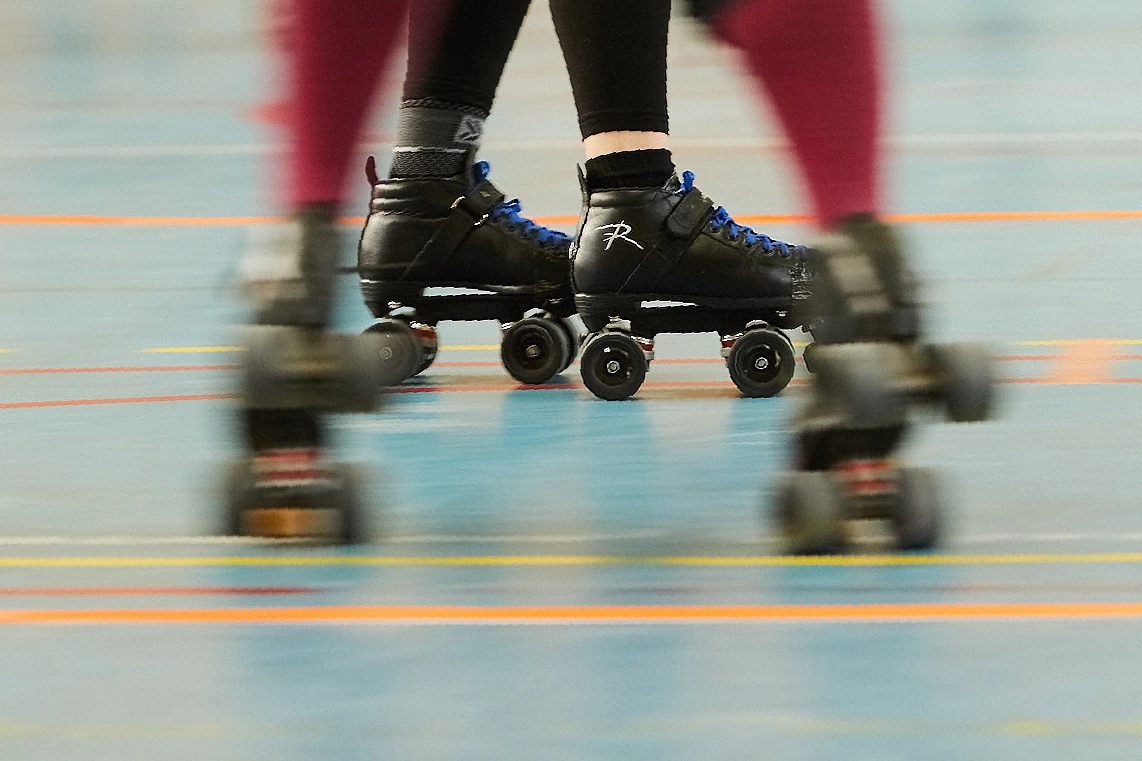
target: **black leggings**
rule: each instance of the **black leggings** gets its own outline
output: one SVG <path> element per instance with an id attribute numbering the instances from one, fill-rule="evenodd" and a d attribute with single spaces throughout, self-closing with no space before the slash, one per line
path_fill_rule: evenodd
<path id="1" fill-rule="evenodd" d="M 530 4 L 530 0 L 414 0 L 410 14 L 409 66 L 403 89 L 403 100 L 435 100 L 451 105 L 465 105 L 489 114 L 507 60 Z"/>
<path id="2" fill-rule="evenodd" d="M 609 131 L 668 131 L 666 80 L 670 0 L 550 0 L 551 11 L 572 85 L 582 137 Z M 405 100 L 431 99 L 490 112 L 501 75 L 531 0 L 450 0 L 420 0 L 414 2 L 410 27 L 410 61 L 403 94 Z M 443 8 L 444 16 L 433 20 L 433 11 Z"/>
<path id="3" fill-rule="evenodd" d="M 570 77 L 583 138 L 609 131 L 637 131 L 668 132 L 667 89 L 667 44 L 671 0 L 550 0 L 551 13 Z"/>

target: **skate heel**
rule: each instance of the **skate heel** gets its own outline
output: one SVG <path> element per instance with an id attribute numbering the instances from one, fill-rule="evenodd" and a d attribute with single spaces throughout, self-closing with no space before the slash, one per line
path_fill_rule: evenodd
<path id="1" fill-rule="evenodd" d="M 587 330 L 592 333 L 600 331 L 615 319 L 628 320 L 636 313 L 640 304 L 640 300 L 633 297 L 618 295 L 576 294 L 575 299 L 576 308 Z"/>

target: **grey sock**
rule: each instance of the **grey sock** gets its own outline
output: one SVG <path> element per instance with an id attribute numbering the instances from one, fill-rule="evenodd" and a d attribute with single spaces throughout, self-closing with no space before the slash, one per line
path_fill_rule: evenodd
<path id="1" fill-rule="evenodd" d="M 462 173 L 473 161 L 480 142 L 487 113 L 477 108 L 430 99 L 404 101 L 401 106 L 397 136 L 390 176 L 402 178 L 423 177 L 451 177 Z"/>

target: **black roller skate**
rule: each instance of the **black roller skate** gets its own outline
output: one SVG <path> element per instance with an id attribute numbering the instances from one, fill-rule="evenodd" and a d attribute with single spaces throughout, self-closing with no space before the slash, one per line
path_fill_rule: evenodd
<path id="1" fill-rule="evenodd" d="M 323 417 L 329 413 L 373 411 L 381 388 L 389 383 L 401 359 L 385 336 L 334 335 L 327 329 L 332 309 L 339 240 L 331 212 L 309 210 L 282 231 L 282 239 L 245 260 L 246 274 L 259 305 L 255 321 L 244 333 L 240 393 L 240 421 L 248 454 L 232 465 L 227 488 L 226 534 L 355 544 L 366 538 L 359 511 L 357 478 L 351 469 L 331 459 Z"/>
<path id="2" fill-rule="evenodd" d="M 816 316 L 812 328 L 816 343 L 805 352 L 808 366 L 815 373 L 813 387 L 797 421 L 797 470 L 785 476 L 776 513 L 790 552 L 802 554 L 832 553 L 845 549 L 845 521 L 864 519 L 886 520 L 898 548 L 927 549 L 939 542 L 942 524 L 938 485 L 931 469 L 902 466 L 892 457 L 909 429 L 910 410 L 920 404 L 941 405 L 949 421 L 983 421 L 990 416 L 994 384 L 990 356 L 976 344 L 925 345 L 920 339 L 920 308 L 916 283 L 892 230 L 868 214 L 848 218 L 836 233 L 814 246 L 813 310 Z"/>
<path id="3" fill-rule="evenodd" d="M 571 237 L 538 225 L 520 214 L 519 200 L 508 200 L 487 180 L 488 163 L 475 163 L 469 177 L 378 180 L 371 157 L 366 169 L 373 186 L 370 213 L 360 239 L 358 271 L 366 305 L 378 320 L 367 332 L 400 336 L 414 359 L 406 369 L 405 379 L 424 371 L 433 363 L 437 349 L 437 324 L 442 321 L 496 320 L 501 326 L 501 356 L 505 369 L 518 381 L 529 384 L 543 384 L 568 367 L 576 355 L 580 341 L 579 329 L 569 318 L 575 313 L 567 266 Z M 425 294 L 426 289 L 455 288 L 479 291 L 465 294 Z"/>
<path id="4" fill-rule="evenodd" d="M 681 182 L 674 176 L 663 188 L 584 191 L 584 208 L 572 256 L 576 306 L 589 334 L 582 351 L 581 372 L 585 384 L 598 398 L 623 401 L 638 392 L 653 357 L 654 337 L 660 333 L 718 332 L 731 378 L 746 397 L 770 397 L 784 389 L 792 378 L 795 362 L 792 344 L 783 331 L 803 325 L 800 303 L 808 297 L 809 250 L 777 241 L 735 223 L 723 207 L 716 207 L 693 186 L 693 173 L 684 171 Z M 646 302 L 678 302 L 671 305 L 653 305 Z"/>

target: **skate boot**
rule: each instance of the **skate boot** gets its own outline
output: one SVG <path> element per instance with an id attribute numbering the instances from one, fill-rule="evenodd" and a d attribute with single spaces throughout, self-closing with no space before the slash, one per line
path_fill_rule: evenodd
<path id="1" fill-rule="evenodd" d="M 359 511 L 357 477 L 349 468 L 332 460 L 324 419 L 330 413 L 371 411 L 377 405 L 379 390 L 389 382 L 400 359 L 383 335 L 364 337 L 331 334 L 328 330 L 337 268 L 338 238 L 332 213 L 314 210 L 300 214 L 271 246 L 246 257 L 242 265 L 258 305 L 254 324 L 245 328 L 240 376 L 240 421 L 247 454 L 232 465 L 227 486 L 226 534 L 353 544 L 366 539 Z"/>
<path id="2" fill-rule="evenodd" d="M 792 378 L 795 362 L 792 343 L 782 330 L 803 326 L 802 304 L 808 298 L 809 249 L 777 241 L 734 222 L 724 208 L 716 206 L 693 186 L 693 173 L 684 171 L 681 180 L 673 176 L 663 188 L 584 191 L 584 208 L 573 250 L 572 275 L 577 309 L 590 334 L 582 349 L 581 372 L 585 384 L 599 399 L 624 400 L 638 392 L 653 357 L 654 338 L 660 333 L 717 332 L 732 380 L 746 397 L 770 397 L 784 389 Z M 676 302 L 670 305 L 654 305 L 647 302 Z"/>
<path id="3" fill-rule="evenodd" d="M 867 519 L 886 520 L 897 547 L 904 549 L 929 549 L 939 541 L 942 521 L 937 482 L 932 470 L 900 465 L 893 456 L 910 428 L 910 410 L 922 405 L 940 405 L 949 421 L 982 421 L 990 416 L 994 385 L 990 356 L 976 344 L 927 345 L 921 340 L 920 309 L 916 279 L 908 267 L 901 246 L 890 228 L 870 215 L 856 215 L 845 220 L 836 233 L 815 245 L 812 309 L 815 344 L 806 351 L 807 364 L 814 373 L 813 385 L 797 420 L 796 470 L 785 477 L 776 513 L 790 553 L 811 554 L 836 552 L 845 548 L 845 521 Z"/>
<path id="4" fill-rule="evenodd" d="M 488 163 L 478 162 L 467 177 L 378 180 L 371 157 L 366 169 L 373 186 L 370 213 L 361 236 L 357 270 L 366 305 L 378 320 L 367 332 L 400 335 L 416 359 L 407 369 L 406 378 L 424 371 L 435 360 L 438 322 L 496 320 L 501 326 L 501 358 L 506 371 L 521 383 L 542 385 L 569 366 L 574 359 L 580 340 L 579 328 L 568 319 L 575 313 L 567 266 L 571 237 L 538 225 L 521 215 L 519 200 L 508 200 L 487 180 Z M 477 292 L 462 294 L 425 294 L 426 289 L 457 288 Z"/>

